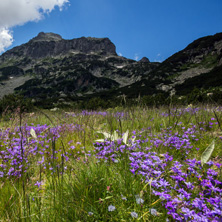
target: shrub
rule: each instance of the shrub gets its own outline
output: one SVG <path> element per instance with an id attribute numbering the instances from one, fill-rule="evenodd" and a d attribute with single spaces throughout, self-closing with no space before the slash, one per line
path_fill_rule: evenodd
<path id="1" fill-rule="evenodd" d="M 0 101 L 0 114 L 2 114 L 4 112 L 14 112 L 19 107 L 22 112 L 26 111 L 30 111 L 34 108 L 32 103 L 30 99 L 23 97 L 25 96 L 20 95 L 8 94 L 10 95 L 5 95 Z"/>

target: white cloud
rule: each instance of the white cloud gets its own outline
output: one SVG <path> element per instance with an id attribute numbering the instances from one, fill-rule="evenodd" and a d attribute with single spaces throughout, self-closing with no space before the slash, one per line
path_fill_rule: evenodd
<path id="1" fill-rule="evenodd" d="M 135 52 L 134 59 L 134 60 L 138 61 L 139 57 L 140 56 L 136 53 Z"/>
<path id="2" fill-rule="evenodd" d="M 11 28 L 18 25 L 22 25 L 26 23 L 27 22 L 34 21 L 38 21 L 42 19 L 43 19 L 45 13 L 50 13 L 56 7 L 60 7 L 60 11 L 64 5 L 64 4 L 69 2 L 69 0 L 0 0 L 0 52 L 4 51 L 5 49 L 11 45 L 13 41 L 12 32 L 10 32 Z"/>
<path id="3" fill-rule="evenodd" d="M 4 29 L 0 30 L 0 53 L 5 50 L 5 48 L 9 47 L 12 44 L 13 40 L 12 34 L 9 30 L 2 28 Z"/>
<path id="4" fill-rule="evenodd" d="M 123 56 L 121 52 L 118 53 L 119 56 Z"/>
<path id="5" fill-rule="evenodd" d="M 159 63 L 163 62 L 164 58 L 163 60 L 163 57 L 161 53 L 159 53 L 156 55 L 156 59 L 155 57 L 154 62 L 161 62 Z"/>

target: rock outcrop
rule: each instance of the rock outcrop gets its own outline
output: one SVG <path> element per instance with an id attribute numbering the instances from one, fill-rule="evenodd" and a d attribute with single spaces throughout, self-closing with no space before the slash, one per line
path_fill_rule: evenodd
<path id="1" fill-rule="evenodd" d="M 20 46 L 14 48 L 4 53 L 1 57 L 0 62 L 4 62 L 12 58 L 20 60 L 21 58 L 38 59 L 49 57 L 63 56 L 72 53 L 82 53 L 87 54 L 92 53 L 105 56 L 112 55 L 116 55 L 116 48 L 114 44 L 107 38 L 95 38 L 87 37 L 89 38 L 83 37 L 79 38 L 70 40 L 65 40 L 59 35 L 51 33 L 46 33 L 40 32 L 38 36 L 32 39 L 27 43 Z"/>
<path id="2" fill-rule="evenodd" d="M 52 33 L 48 33 L 40 32 L 38 35 L 31 40 L 32 41 L 38 42 L 39 41 L 58 41 L 63 40 L 61 36 L 58 34 Z"/>
<path id="3" fill-rule="evenodd" d="M 188 86 L 192 91 L 192 78 L 197 86 L 201 87 L 210 87 L 222 85 L 221 79 L 222 51 L 222 32 L 212 36 L 204 37 L 196 40 L 181 51 L 174 54 L 162 63 L 150 62 L 148 58 L 143 57 L 139 62 L 116 55 L 116 46 L 107 38 L 97 38 L 85 37 L 69 40 L 65 40 L 59 34 L 41 32 L 27 43 L 7 51 L 0 56 L 0 98 L 10 92 L 20 93 L 32 98 L 36 101 L 46 98 L 50 98 L 63 99 L 67 97 L 74 98 L 91 94 L 115 90 L 117 96 L 123 94 L 132 96 L 145 95 L 150 95 L 158 93 L 167 93 L 171 95 L 179 93 Z M 212 74 L 213 80 L 209 79 Z M 209 80 L 209 84 L 204 83 Z"/>
<path id="4" fill-rule="evenodd" d="M 144 57 L 140 60 L 139 61 L 139 62 L 148 63 L 151 61 L 146 57 Z"/>
<path id="5" fill-rule="evenodd" d="M 107 38 L 99 38 L 85 37 L 69 40 L 65 40 L 58 34 L 42 32 L 25 44 L 14 48 L 6 52 L 0 56 L 0 80 L 4 81 L 5 87 L 9 86 L 6 82 L 10 80 L 10 89 L 7 91 L 13 92 L 13 86 L 16 91 L 31 97 L 45 96 L 49 98 L 53 96 L 60 97 L 61 95 L 72 96 L 74 97 L 80 95 L 89 94 L 128 85 L 140 80 L 142 77 L 154 69 L 159 64 L 143 62 L 139 63 L 135 61 L 117 55 L 115 45 Z M 23 82 L 14 77 L 24 75 L 29 76 L 28 81 Z M 0 98 L 6 93 L 0 93 Z"/>

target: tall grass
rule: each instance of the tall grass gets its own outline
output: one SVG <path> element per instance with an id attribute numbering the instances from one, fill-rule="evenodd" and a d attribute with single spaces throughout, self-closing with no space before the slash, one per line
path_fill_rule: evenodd
<path id="1" fill-rule="evenodd" d="M 31 114 L 18 112 L 9 118 L 3 117 L 0 126 L 0 221 L 159 221 L 220 221 L 222 216 L 222 202 L 214 202 L 222 196 L 222 174 L 221 170 L 222 158 L 221 144 L 222 140 L 221 128 L 222 122 L 221 108 L 209 107 L 164 107 L 158 108 L 135 107 L 130 108 L 97 112 L 85 111 L 58 112 L 42 111 Z M 128 129 L 129 133 L 129 138 L 126 145 L 122 139 L 113 141 L 95 142 L 103 137 L 98 131 L 113 134 L 116 130 L 120 139 Z M 199 163 L 203 152 L 214 138 L 216 142 L 215 149 L 209 162 L 202 167 Z M 195 201 L 201 199 L 202 208 L 195 207 Z M 36 136 L 29 132 L 33 129 Z M 206 205 L 206 200 L 213 204 Z M 213 188 L 213 193 L 208 191 Z M 174 203 L 174 207 L 170 206 Z"/>

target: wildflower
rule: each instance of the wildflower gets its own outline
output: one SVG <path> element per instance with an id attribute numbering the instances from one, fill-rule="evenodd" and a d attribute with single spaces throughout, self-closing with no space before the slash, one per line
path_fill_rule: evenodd
<path id="1" fill-rule="evenodd" d="M 88 212 L 88 215 L 91 216 L 93 215 L 93 212 Z"/>
<path id="2" fill-rule="evenodd" d="M 135 195 L 137 204 L 143 204 L 144 202 L 144 200 L 142 198 L 141 199 L 139 195 Z"/>
<path id="3" fill-rule="evenodd" d="M 121 194 L 121 199 L 127 201 L 127 198 Z"/>
<path id="4" fill-rule="evenodd" d="M 42 184 L 41 180 L 40 182 L 38 181 L 37 181 L 34 185 L 38 186 L 38 189 Z"/>
<path id="5" fill-rule="evenodd" d="M 108 211 L 112 212 L 113 211 L 116 209 L 115 206 L 111 205 L 108 206 Z"/>
<path id="6" fill-rule="evenodd" d="M 150 211 L 151 215 L 156 216 L 157 216 L 157 210 L 153 208 L 151 208 Z"/>
<path id="7" fill-rule="evenodd" d="M 138 214 L 135 212 L 131 212 L 131 216 L 134 218 L 138 218 Z"/>
<path id="8" fill-rule="evenodd" d="M 195 211 L 192 211 L 189 209 L 185 207 L 182 207 L 181 209 L 185 214 L 184 213 L 185 219 L 188 219 L 190 217 L 191 218 L 194 212 Z"/>
<path id="9" fill-rule="evenodd" d="M 0 177 L 3 177 L 4 175 L 4 174 L 1 170 L 0 172 Z"/>
<path id="10" fill-rule="evenodd" d="M 42 160 L 37 162 L 40 164 L 44 163 L 44 156 L 42 156 Z"/>

